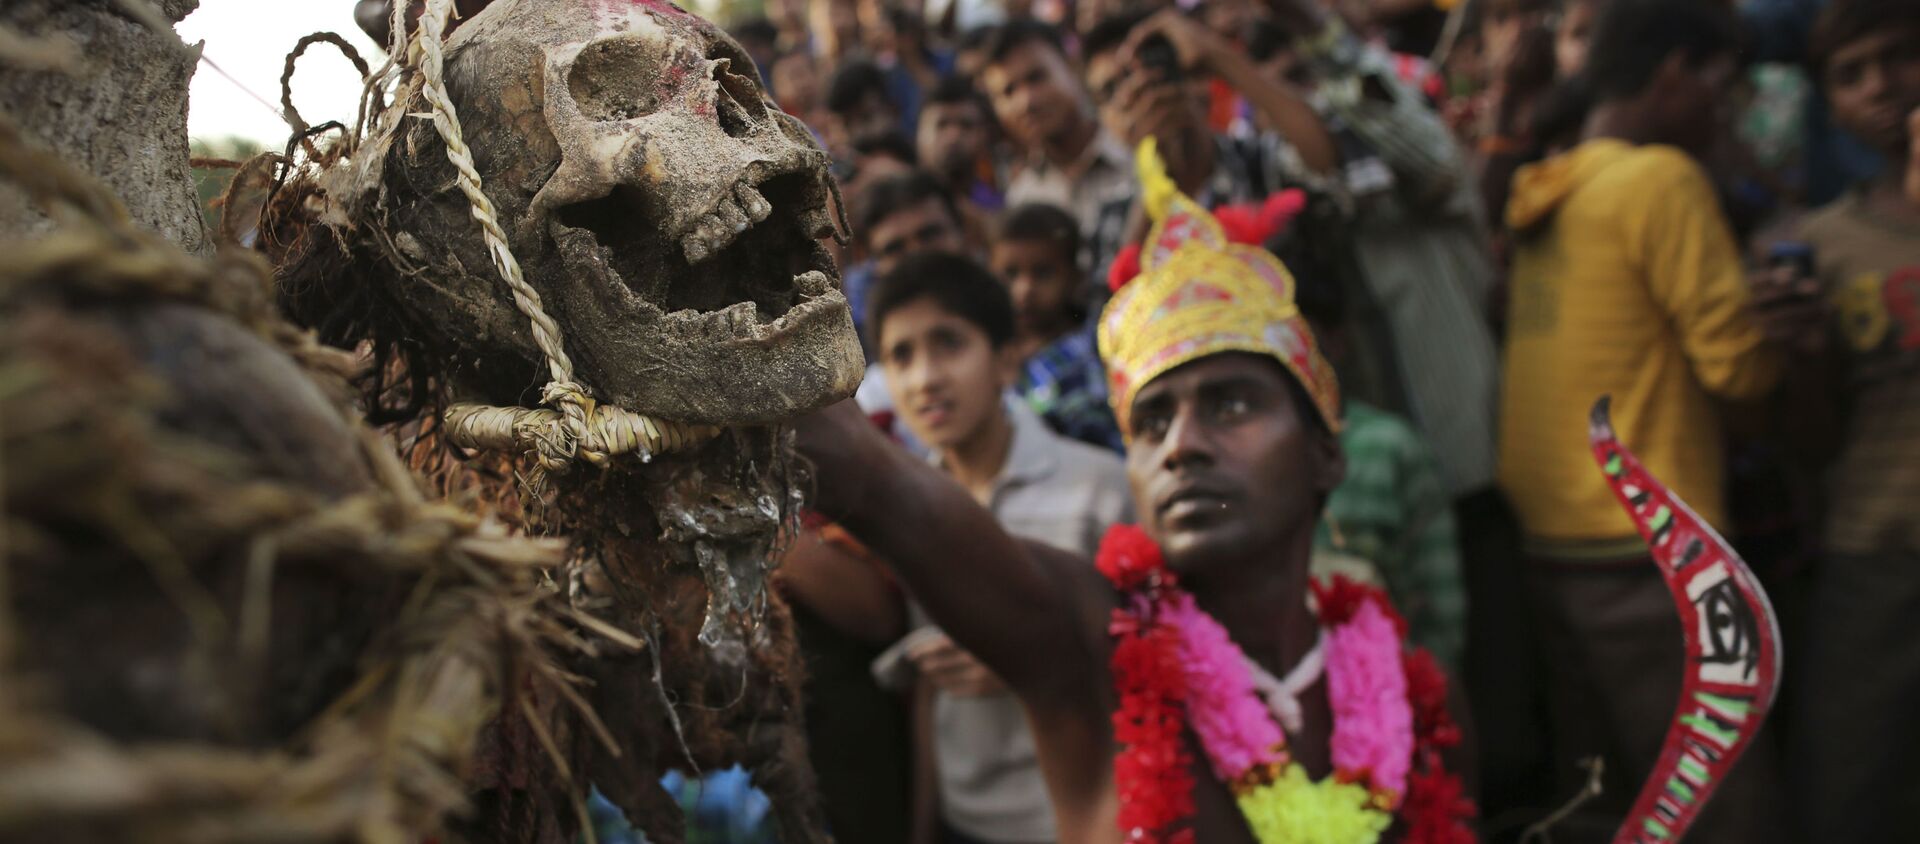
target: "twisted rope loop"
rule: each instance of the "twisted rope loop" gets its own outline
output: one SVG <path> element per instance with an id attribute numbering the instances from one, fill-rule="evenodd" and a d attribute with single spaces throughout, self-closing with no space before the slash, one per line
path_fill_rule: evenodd
<path id="1" fill-rule="evenodd" d="M 430 0 L 406 52 L 406 63 L 419 70 L 422 95 L 431 107 L 431 118 L 457 172 L 457 185 L 471 205 L 473 218 L 480 224 L 492 263 L 509 288 L 517 309 L 531 323 L 533 338 L 548 366 L 550 381 L 543 389 L 542 401 L 554 411 L 454 404 L 444 417 L 450 441 L 468 448 L 515 450 L 535 456 L 544 471 L 564 472 L 578 456 L 598 466 L 617 453 L 635 453 L 648 460 L 654 454 L 709 440 L 718 429 L 664 422 L 617 408 L 597 405 L 586 387 L 575 380 L 572 363 L 565 350 L 560 327 L 546 311 L 539 293 L 527 282 L 509 246 L 494 206 L 485 193 L 453 104 L 444 86 L 443 38 L 454 0 Z"/>
<path id="2" fill-rule="evenodd" d="M 603 465 L 610 456 L 632 453 L 644 461 L 655 455 L 703 443 L 717 435 L 719 428 L 665 422 L 610 406 L 595 405 L 589 414 L 588 439 L 573 444 L 582 458 L 596 465 Z M 482 449 L 512 449 L 530 442 L 543 466 L 565 465 L 559 457 L 560 446 L 549 441 L 559 428 L 559 414 L 555 410 L 491 407 L 467 404 L 450 407 L 445 417 L 446 432 L 450 440 Z"/>

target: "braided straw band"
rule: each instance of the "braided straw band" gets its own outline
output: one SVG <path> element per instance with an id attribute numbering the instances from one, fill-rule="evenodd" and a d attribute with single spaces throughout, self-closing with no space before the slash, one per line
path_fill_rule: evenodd
<path id="1" fill-rule="evenodd" d="M 459 404 L 449 407 L 444 416 L 447 440 L 462 447 L 534 453 L 544 466 L 557 459 L 560 448 L 557 442 L 564 430 L 561 414 L 553 410 Z M 578 455 L 596 466 L 604 465 L 610 456 L 635 453 L 644 463 L 655 454 L 670 452 L 700 444 L 718 435 L 720 428 L 665 422 L 610 406 L 601 405 L 590 408 L 585 438 L 575 443 Z"/>
<path id="2" fill-rule="evenodd" d="M 663 422 L 614 407 L 596 405 L 586 387 L 576 381 L 559 326 L 545 311 L 541 296 L 524 278 L 466 145 L 456 110 L 444 87 L 444 58 L 442 43 L 446 23 L 453 11 L 453 0 L 430 0 L 407 52 L 407 61 L 418 69 L 423 82 L 421 92 L 430 105 L 432 120 L 447 149 L 447 157 L 458 173 L 457 184 L 472 206 L 472 216 L 480 225 L 492 262 L 512 293 L 516 308 L 530 321 L 533 338 L 548 366 L 551 382 L 543 389 L 543 402 L 556 410 L 459 404 L 448 408 L 444 417 L 449 441 L 459 447 L 536 455 L 543 471 L 564 472 L 577 455 L 598 466 L 617 453 L 637 453 L 644 459 L 711 439 L 718 429 Z"/>

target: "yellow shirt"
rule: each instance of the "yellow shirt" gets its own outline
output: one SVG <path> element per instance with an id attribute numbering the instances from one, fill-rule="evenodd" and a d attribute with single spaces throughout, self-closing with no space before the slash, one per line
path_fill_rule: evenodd
<path id="1" fill-rule="evenodd" d="M 1599 139 L 1517 172 L 1506 219 L 1516 235 L 1501 414 L 1499 478 L 1518 512 L 1532 553 L 1566 559 L 1620 557 L 1644 552 L 1636 533 L 1593 462 L 1587 441 L 1589 410 L 1600 396 L 1612 395 L 1613 421 L 1624 443 L 1707 521 L 1721 526 L 1725 517 L 1723 435 L 1713 397 L 1748 400 L 1765 394 L 1778 378 L 1781 362 L 1745 309 L 1748 297 L 1737 247 L 1706 173 L 1676 148 Z"/>

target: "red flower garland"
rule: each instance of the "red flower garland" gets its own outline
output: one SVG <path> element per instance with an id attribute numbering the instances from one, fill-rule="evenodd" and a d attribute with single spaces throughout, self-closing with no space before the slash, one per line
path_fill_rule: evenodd
<path id="1" fill-rule="evenodd" d="M 1115 760 L 1115 777 L 1120 799 L 1119 825 L 1130 841 L 1142 844 L 1174 844 L 1191 840 L 1191 830 L 1174 830 L 1193 814 L 1191 759 L 1183 741 L 1185 683 L 1178 652 L 1178 632 L 1143 614 L 1116 608 L 1108 630 L 1116 639 L 1111 661 L 1112 678 L 1119 693 L 1119 705 L 1112 718 L 1116 741 L 1124 747 Z M 1172 584 L 1158 545 L 1136 526 L 1115 526 L 1105 535 L 1096 558 L 1096 568 L 1118 588 L 1126 592 Z"/>
<path id="2" fill-rule="evenodd" d="M 1116 740 L 1125 747 L 1115 760 L 1115 775 L 1120 797 L 1119 826 L 1128 832 L 1129 841 L 1158 842 L 1193 813 L 1191 759 L 1182 741 L 1184 684 L 1178 658 L 1178 633 L 1160 624 L 1135 625 L 1116 642 L 1112 663 L 1115 684 L 1120 690 L 1119 706 L 1112 718 Z"/>
<path id="3" fill-rule="evenodd" d="M 1120 702 L 1111 720 L 1121 751 L 1114 762 L 1119 804 L 1118 824 L 1129 844 L 1193 844 L 1193 830 L 1185 824 L 1193 815 L 1191 759 L 1183 738 L 1186 690 L 1177 631 L 1151 617 L 1154 593 L 1175 583 L 1157 545 L 1136 526 L 1118 526 L 1107 532 L 1096 558 L 1097 567 L 1134 605 L 1114 610 L 1108 631 L 1116 638 L 1110 666 Z M 1462 741 L 1460 732 L 1447 709 L 1446 677 L 1428 651 L 1414 648 L 1403 659 L 1415 730 L 1415 767 L 1398 812 L 1412 844 L 1471 844 L 1477 839 L 1468 821 L 1478 813 L 1458 776 L 1445 772 L 1439 752 Z M 1327 582 L 1310 581 L 1323 627 L 1345 623 L 1367 601 L 1377 601 L 1404 637 L 1405 623 L 1380 589 L 1337 576 Z"/>
<path id="4" fill-rule="evenodd" d="M 1111 528 L 1103 538 L 1096 559 L 1097 569 L 1122 592 L 1131 592 L 1148 583 L 1157 573 L 1166 584 L 1172 584 L 1172 574 L 1165 571 L 1164 557 L 1158 545 L 1139 527 L 1131 525 L 1120 525 Z"/>
<path id="5" fill-rule="evenodd" d="M 1464 787 L 1459 777 L 1444 770 L 1440 751 L 1460 744 L 1462 736 L 1447 707 L 1447 679 L 1431 653 L 1417 648 L 1406 655 L 1403 662 L 1414 717 L 1416 740 L 1416 770 L 1410 778 L 1407 797 L 1400 811 L 1407 824 L 1409 844 L 1472 844 L 1478 839 L 1468 821 L 1477 814 L 1477 807 L 1464 792 Z"/>

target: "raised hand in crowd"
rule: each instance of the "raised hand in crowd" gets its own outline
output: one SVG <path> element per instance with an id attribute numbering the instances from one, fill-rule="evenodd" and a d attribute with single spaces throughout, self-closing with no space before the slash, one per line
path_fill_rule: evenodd
<path id="1" fill-rule="evenodd" d="M 1825 351 L 1828 337 L 1829 310 L 1820 296 L 1821 288 L 1808 263 L 1789 260 L 1776 260 L 1753 271 L 1748 278 L 1752 293 L 1751 306 L 1767 338 L 1799 353 L 1812 355 Z"/>
<path id="2" fill-rule="evenodd" d="M 1300 93 L 1263 73 L 1238 45 L 1175 9 L 1156 14 L 1138 26 L 1116 52 L 1114 63 L 1138 80 L 1121 79 L 1111 92 L 1122 108 L 1148 122 L 1180 114 L 1160 102 L 1165 97 L 1178 96 L 1186 109 L 1199 109 L 1201 100 L 1185 87 L 1168 83 L 1218 77 L 1236 90 L 1295 148 L 1304 164 L 1314 172 L 1331 172 L 1337 161 L 1335 146 L 1324 122 Z M 1303 26 L 1296 32 L 1318 32 L 1325 19 L 1310 0 L 1275 0 L 1281 5 L 1294 6 L 1286 15 Z M 1151 85 L 1173 90 L 1136 103 Z M 1131 144 L 1152 131 L 1136 131 L 1124 139 Z M 1088 70 L 1090 83 L 1101 75 L 1091 61 Z M 1203 134 L 1199 141 L 1206 142 L 1204 120 L 1195 120 L 1195 125 Z M 1167 150 L 1168 137 L 1160 135 L 1164 153 L 1178 154 L 1178 150 Z M 1162 51 L 1170 49 L 1172 62 L 1164 60 Z"/>

